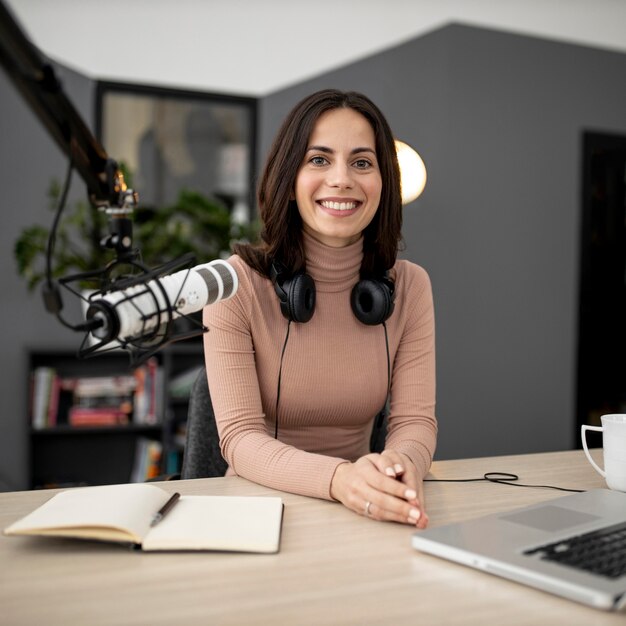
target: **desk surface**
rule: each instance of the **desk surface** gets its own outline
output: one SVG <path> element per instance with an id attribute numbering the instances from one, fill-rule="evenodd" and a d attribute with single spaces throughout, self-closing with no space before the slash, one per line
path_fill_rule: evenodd
<path id="1" fill-rule="evenodd" d="M 0 622 L 13 626 L 24 624 L 68 625 L 175 624 L 342 624 L 481 624 L 552 624 L 585 625 L 624 624 L 624 616 L 606 613 L 414 551 L 410 544 L 412 527 L 375 521 L 358 516 L 336 503 L 280 493 L 286 503 L 280 554 L 272 555 L 201 553 L 143 554 L 112 545 L 57 539 L 0 537 Z M 586 489 L 605 486 L 585 459 L 582 451 L 563 452 L 434 462 L 431 478 L 477 478 L 490 471 L 511 472 L 520 475 L 520 482 Z M 566 494 L 548 489 L 530 489 L 490 483 L 428 483 L 425 490 L 431 526 L 543 501 Z M 237 477 L 160 483 L 165 488 L 187 494 L 275 495 L 279 493 Z M 0 493 L 0 528 L 5 527 L 51 497 L 51 491 Z"/>

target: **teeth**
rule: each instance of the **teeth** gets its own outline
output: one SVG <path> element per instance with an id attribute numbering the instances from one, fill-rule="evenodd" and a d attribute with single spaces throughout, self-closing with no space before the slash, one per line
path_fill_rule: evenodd
<path id="1" fill-rule="evenodd" d="M 322 201 L 320 204 L 324 207 L 329 209 L 341 211 L 351 210 L 357 207 L 357 202 L 341 202 Z"/>

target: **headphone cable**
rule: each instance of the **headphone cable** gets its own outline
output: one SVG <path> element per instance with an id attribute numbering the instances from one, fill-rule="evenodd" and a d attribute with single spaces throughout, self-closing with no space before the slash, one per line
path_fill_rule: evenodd
<path id="1" fill-rule="evenodd" d="M 391 387 L 391 370 L 390 355 L 387 326 L 385 321 L 383 321 L 382 325 L 384 329 L 386 351 L 387 367 L 387 391 L 384 404 L 377 416 L 376 427 L 377 432 L 382 427 L 388 402 L 390 397 Z"/>
<path id="2" fill-rule="evenodd" d="M 458 483 L 467 482 L 475 482 L 486 481 L 494 483 L 503 484 L 519 487 L 532 488 L 539 488 L 552 489 L 561 491 L 581 493 L 586 490 L 572 489 L 549 485 L 532 485 L 513 482 L 520 480 L 518 475 L 506 472 L 487 472 L 480 478 L 452 479 L 431 479 L 425 478 L 423 482 L 454 482 Z"/>
<path id="3" fill-rule="evenodd" d="M 286 334 L 281 353 L 279 368 L 277 391 L 275 410 L 275 427 L 274 438 L 277 439 L 278 437 L 278 411 L 280 398 L 281 384 L 282 374 L 283 360 L 289 336 L 291 323 L 291 319 L 289 319 Z"/>

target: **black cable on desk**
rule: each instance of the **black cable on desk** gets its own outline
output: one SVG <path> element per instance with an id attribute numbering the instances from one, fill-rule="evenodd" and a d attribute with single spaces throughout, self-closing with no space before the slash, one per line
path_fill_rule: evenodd
<path id="1" fill-rule="evenodd" d="M 568 492 L 582 493 L 584 490 L 566 488 L 548 485 L 531 485 L 514 482 L 519 480 L 519 476 L 515 474 L 504 472 L 487 472 L 480 478 L 452 479 L 433 479 L 425 478 L 423 482 L 473 482 L 486 481 L 501 484 L 505 484 L 518 487 L 535 488 L 542 488 L 558 490 Z"/>

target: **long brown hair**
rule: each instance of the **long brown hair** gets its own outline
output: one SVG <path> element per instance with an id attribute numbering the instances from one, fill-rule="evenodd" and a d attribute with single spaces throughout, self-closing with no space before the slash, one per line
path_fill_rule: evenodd
<path id="1" fill-rule="evenodd" d="M 393 136 L 388 123 L 379 108 L 363 94 L 328 89 L 314 93 L 300 101 L 287 116 L 276 136 L 267 158 L 257 191 L 257 199 L 262 224 L 261 243 L 256 245 L 238 243 L 234 247 L 234 252 L 241 256 L 246 263 L 265 276 L 269 276 L 271 260 L 276 258 L 293 273 L 304 270 L 306 265 L 302 235 L 302 221 L 294 197 L 296 178 L 306 153 L 310 136 L 319 117 L 330 109 L 351 108 L 365 117 L 373 128 L 376 144 L 376 150 L 382 181 L 380 204 L 373 219 L 364 231 L 364 256 L 361 268 L 361 277 L 381 276 L 394 265 L 401 240 L 402 210 L 399 169 Z"/>

